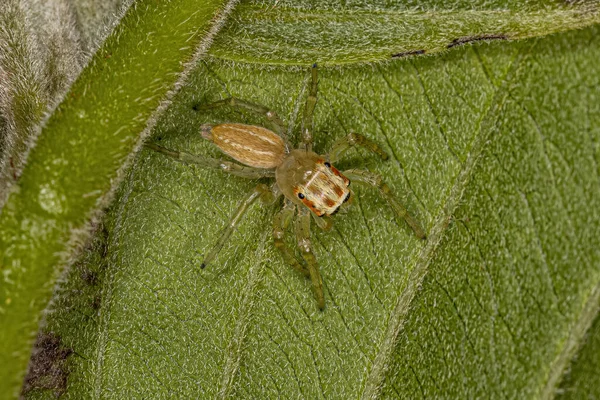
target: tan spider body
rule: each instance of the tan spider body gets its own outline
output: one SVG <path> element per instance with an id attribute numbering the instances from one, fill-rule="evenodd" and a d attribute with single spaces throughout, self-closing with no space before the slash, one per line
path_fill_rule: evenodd
<path id="1" fill-rule="evenodd" d="M 298 149 L 286 152 L 285 144 L 282 138 L 272 131 L 263 127 L 257 126 L 233 123 L 227 123 L 214 126 L 205 126 L 204 137 L 214 143 L 226 154 L 245 165 L 257 168 L 275 169 L 276 183 L 283 195 L 296 204 L 303 204 L 307 207 L 318 217 L 335 214 L 344 202 L 349 200 L 350 192 L 349 187 L 350 181 L 324 158 L 311 151 Z"/>
<path id="2" fill-rule="evenodd" d="M 224 153 L 242 164 L 169 150 L 154 144 L 146 145 L 154 150 L 178 159 L 183 162 L 198 164 L 250 179 L 276 178 L 270 188 L 260 183 L 237 209 L 230 222 L 221 234 L 214 247 L 205 257 L 201 269 L 212 262 L 233 232 L 248 208 L 258 198 L 269 199 L 285 196 L 283 208 L 274 218 L 273 229 L 274 244 L 280 251 L 285 261 L 298 271 L 311 279 L 316 300 L 321 310 L 325 306 L 322 280 L 310 240 L 310 227 L 311 217 L 321 229 L 329 229 L 332 223 L 329 217 L 335 214 L 351 197 L 350 180 L 374 186 L 387 201 L 396 215 L 404 219 L 419 238 L 424 239 L 425 234 L 420 225 L 397 200 L 379 176 L 370 172 L 352 169 L 342 173 L 332 165 L 349 148 L 359 145 L 377 154 L 385 160 L 388 156 L 377 144 L 359 134 L 353 133 L 335 142 L 330 152 L 326 156 L 321 156 L 312 151 L 312 117 L 317 97 L 317 70 L 315 65 L 312 70 L 312 82 L 304 111 L 302 141 L 298 149 L 289 150 L 290 146 L 281 136 L 285 130 L 284 124 L 274 112 L 261 105 L 238 99 L 231 98 L 196 108 L 202 110 L 223 106 L 238 106 L 264 115 L 278 133 L 260 126 L 232 123 L 202 126 L 202 136 L 211 141 Z M 295 228 L 297 242 L 305 263 L 300 262 L 284 242 L 284 235 L 295 214 L 297 214 Z"/>

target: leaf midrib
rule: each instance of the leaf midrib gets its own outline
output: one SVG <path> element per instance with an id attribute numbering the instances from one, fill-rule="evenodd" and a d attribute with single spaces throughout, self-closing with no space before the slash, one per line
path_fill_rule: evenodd
<path id="1" fill-rule="evenodd" d="M 523 54 L 521 49 L 513 59 L 502 78 L 503 83 L 499 88 L 490 80 L 491 84 L 497 87 L 488 109 L 483 113 L 478 131 L 464 164 L 456 179 L 454 184 L 429 233 L 427 244 L 421 251 L 416 260 L 412 269 L 405 288 L 400 295 L 393 311 L 390 316 L 389 321 L 376 356 L 363 384 L 363 391 L 360 396 L 363 400 L 376 399 L 380 396 L 382 387 L 388 372 L 390 362 L 393 357 L 398 335 L 405 325 L 407 315 L 423 281 L 428 272 L 428 267 L 435 255 L 435 251 L 441 242 L 454 213 L 461 201 L 472 174 L 493 130 L 491 126 L 495 121 L 494 117 L 503 106 L 509 94 L 506 89 L 513 76 L 517 74 L 521 59 L 527 55 L 535 45 L 535 41 L 531 46 L 524 48 L 528 51 Z M 482 67 L 489 81 L 489 75 L 483 63 Z"/>
<path id="2" fill-rule="evenodd" d="M 230 398 L 234 387 L 235 379 L 239 369 L 243 351 L 243 346 L 255 301 L 255 295 L 260 284 L 264 267 L 264 257 L 268 234 L 268 229 L 261 236 L 255 254 L 255 260 L 249 270 L 241 298 L 235 329 L 227 349 L 221 381 L 221 386 L 217 396 L 222 399 Z M 267 214 L 263 212 L 263 221 Z"/>
<path id="3" fill-rule="evenodd" d="M 585 302 L 581 313 L 576 320 L 563 343 L 560 350 L 550 366 L 546 381 L 541 391 L 540 399 L 553 399 L 559 384 L 570 363 L 583 343 L 586 335 L 600 311 L 600 281 L 598 281 Z"/>

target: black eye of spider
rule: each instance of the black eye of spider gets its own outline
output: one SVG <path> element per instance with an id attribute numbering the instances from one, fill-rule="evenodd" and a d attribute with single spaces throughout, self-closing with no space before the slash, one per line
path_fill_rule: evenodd
<path id="1" fill-rule="evenodd" d="M 302 193 L 298 193 L 298 197 L 301 199 L 304 199 L 305 197 L 306 196 Z"/>
<path id="2" fill-rule="evenodd" d="M 329 162 L 325 162 L 324 165 L 329 168 L 331 168 L 331 164 Z"/>

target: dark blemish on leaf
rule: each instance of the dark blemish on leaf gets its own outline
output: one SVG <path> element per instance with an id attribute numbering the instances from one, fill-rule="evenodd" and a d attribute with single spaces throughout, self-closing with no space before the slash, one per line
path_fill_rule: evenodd
<path id="1" fill-rule="evenodd" d="M 391 58 L 401 58 L 409 56 L 417 55 L 421 55 L 426 53 L 426 50 L 413 50 L 415 51 L 410 51 L 402 52 L 394 54 L 391 55 Z"/>
<path id="2" fill-rule="evenodd" d="M 17 169 L 15 165 L 13 157 L 10 157 L 9 160 L 12 173 L 13 180 L 16 181 L 18 180 Z"/>
<path id="3" fill-rule="evenodd" d="M 93 300 L 91 304 L 92 309 L 96 311 L 100 309 L 102 303 L 102 299 L 100 295 L 96 295 Z"/>
<path id="4" fill-rule="evenodd" d="M 101 249 L 100 254 L 102 259 L 103 259 L 107 258 L 108 254 L 108 248 L 110 236 L 110 234 L 106 225 L 102 225 L 101 230 L 102 239 L 101 242 Z"/>
<path id="5" fill-rule="evenodd" d="M 40 333 L 37 338 L 28 367 L 28 371 L 23 384 L 22 393 L 23 396 L 34 390 L 53 390 L 56 397 L 60 397 L 65 392 L 67 384 L 67 379 L 69 374 L 68 359 L 73 352 L 71 348 L 64 347 L 61 343 L 61 338 L 52 332 L 48 333 Z"/>
<path id="6" fill-rule="evenodd" d="M 450 48 L 465 44 L 470 43 L 481 41 L 496 40 L 508 40 L 508 36 L 501 34 L 493 34 L 489 35 L 470 36 L 454 39 L 451 43 L 447 45 L 447 48 Z"/>
<path id="7" fill-rule="evenodd" d="M 97 273 L 86 267 L 82 267 L 81 269 L 80 276 L 83 281 L 87 284 L 91 286 L 92 286 L 96 285 L 98 281 L 98 277 Z"/>

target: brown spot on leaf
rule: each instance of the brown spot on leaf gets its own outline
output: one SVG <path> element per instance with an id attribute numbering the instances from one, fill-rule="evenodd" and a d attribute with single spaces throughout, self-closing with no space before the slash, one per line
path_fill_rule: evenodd
<path id="1" fill-rule="evenodd" d="M 98 281 L 98 274 L 85 266 L 84 265 L 81 269 L 80 274 L 81 279 L 87 284 L 92 286 L 96 285 Z"/>
<path id="2" fill-rule="evenodd" d="M 448 43 L 447 48 L 450 48 L 465 44 L 470 43 L 481 41 L 502 40 L 508 40 L 508 36 L 501 34 L 492 34 L 488 35 L 470 36 L 454 39 L 449 45 Z"/>
<path id="3" fill-rule="evenodd" d="M 100 295 L 96 295 L 93 300 L 91 304 L 92 309 L 96 311 L 99 310 L 102 304 L 102 299 Z"/>
<path id="4" fill-rule="evenodd" d="M 9 160 L 12 173 L 12 177 L 15 182 L 18 180 L 17 168 L 14 161 L 13 157 L 10 157 Z"/>
<path id="5" fill-rule="evenodd" d="M 417 55 L 421 55 L 426 53 L 426 50 L 422 50 L 424 49 L 420 50 L 408 51 L 396 53 L 391 55 L 391 58 L 400 58 Z"/>
<path id="6" fill-rule="evenodd" d="M 71 348 L 64 347 L 61 343 L 61 338 L 53 333 L 40 333 L 37 338 L 28 367 L 28 371 L 23 384 L 22 396 L 34 390 L 53 390 L 56 397 L 59 397 L 65 392 L 67 384 L 67 379 L 69 374 L 68 359 L 73 352 Z"/>

